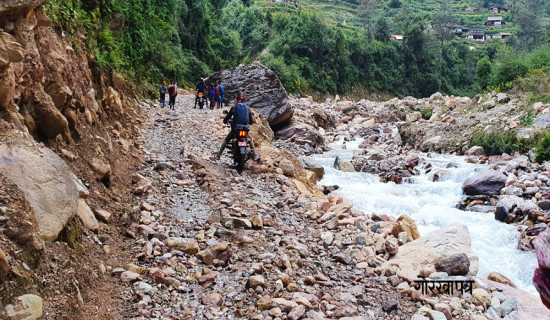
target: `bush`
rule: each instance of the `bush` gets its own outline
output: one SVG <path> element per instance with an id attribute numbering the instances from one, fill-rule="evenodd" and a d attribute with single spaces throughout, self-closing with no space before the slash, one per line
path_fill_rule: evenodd
<path id="1" fill-rule="evenodd" d="M 428 120 L 431 118 L 433 111 L 433 109 L 429 108 L 425 108 L 427 109 L 421 109 L 420 112 L 423 119 Z"/>
<path id="2" fill-rule="evenodd" d="M 510 154 L 517 151 L 525 153 L 535 146 L 534 139 L 526 139 L 518 138 L 516 134 L 512 132 L 502 133 L 504 132 L 486 133 L 477 131 L 473 134 L 469 145 L 483 147 L 487 155 L 500 155 L 504 153 Z"/>
<path id="3" fill-rule="evenodd" d="M 549 130 L 540 134 L 540 136 L 536 145 L 537 152 L 536 155 L 536 161 L 540 163 L 550 160 L 550 130 Z"/>

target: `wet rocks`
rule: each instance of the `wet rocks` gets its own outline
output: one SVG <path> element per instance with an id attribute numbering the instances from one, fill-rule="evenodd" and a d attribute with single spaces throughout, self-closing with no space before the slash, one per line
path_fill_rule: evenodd
<path id="1" fill-rule="evenodd" d="M 487 278 L 492 281 L 493 281 L 507 285 L 511 287 L 516 288 L 516 286 L 512 281 L 502 274 L 497 272 L 491 272 L 488 276 Z"/>
<path id="2" fill-rule="evenodd" d="M 493 170 L 486 170 L 476 174 L 465 181 L 462 187 L 463 191 L 468 195 L 491 195 L 498 194 L 501 189 L 505 186 L 507 179 L 505 175 L 497 171 Z"/>
<path id="3" fill-rule="evenodd" d="M 467 275 L 470 270 L 470 261 L 468 257 L 465 253 L 461 253 L 450 256 L 443 257 L 435 261 L 434 265 L 436 270 L 440 272 L 446 272 L 449 276 L 462 275 Z"/>

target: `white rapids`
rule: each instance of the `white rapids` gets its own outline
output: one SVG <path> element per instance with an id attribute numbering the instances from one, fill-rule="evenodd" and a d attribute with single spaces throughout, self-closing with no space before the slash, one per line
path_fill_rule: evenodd
<path id="1" fill-rule="evenodd" d="M 451 178 L 445 181 L 431 182 L 426 174 L 413 177 L 412 182 L 400 184 L 380 182 L 378 176 L 365 173 L 346 173 L 332 168 L 336 156 L 345 161 L 351 160 L 361 141 L 347 142 L 344 150 L 343 141 L 331 144 L 332 150 L 323 154 L 312 156 L 309 160 L 325 167 L 325 174 L 320 184 L 327 185 L 336 185 L 340 187 L 335 193 L 345 196 L 354 204 L 355 208 L 366 213 L 386 214 L 395 217 L 406 214 L 414 219 L 421 234 L 424 235 L 434 230 L 456 223 L 467 225 L 471 238 L 473 249 L 479 257 L 479 269 L 478 276 L 485 277 L 491 272 L 495 271 L 507 276 L 518 288 L 539 296 L 532 282 L 532 278 L 537 262 L 534 252 L 524 252 L 516 249 L 519 233 L 514 226 L 496 221 L 492 213 L 465 212 L 454 208 L 462 197 L 462 184 L 471 174 L 487 166 L 466 163 L 463 157 L 443 155 L 420 155 L 426 162 L 431 163 L 433 168 L 442 168 L 452 173 Z"/>

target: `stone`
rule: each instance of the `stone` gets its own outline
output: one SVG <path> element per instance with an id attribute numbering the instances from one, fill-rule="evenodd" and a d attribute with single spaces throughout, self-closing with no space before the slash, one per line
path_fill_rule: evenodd
<path id="1" fill-rule="evenodd" d="M 174 250 L 179 250 L 187 254 L 194 255 L 198 253 L 199 251 L 199 246 L 197 242 L 197 241 L 190 239 L 179 237 L 170 237 L 165 240 L 166 244 L 170 249 Z"/>
<path id="2" fill-rule="evenodd" d="M 501 316 L 504 317 L 505 317 L 517 308 L 517 299 L 512 297 L 504 301 L 501 305 Z"/>
<path id="3" fill-rule="evenodd" d="M 202 304 L 212 306 L 221 306 L 223 301 L 222 297 L 219 293 L 215 292 L 213 292 L 205 296 L 204 294 L 201 298 L 201 300 Z"/>
<path id="4" fill-rule="evenodd" d="M 486 310 L 491 304 L 491 300 L 492 298 L 490 294 L 484 289 L 480 288 L 475 288 L 477 289 L 473 289 L 472 293 L 471 298 L 470 297 L 472 303 L 477 306 L 483 306 Z"/>
<path id="5" fill-rule="evenodd" d="M 542 199 L 544 200 L 539 200 L 537 203 L 540 209 L 545 210 L 550 210 L 550 199 Z"/>
<path id="6" fill-rule="evenodd" d="M 45 91 L 51 98 L 54 104 L 57 109 L 61 109 L 65 104 L 67 100 L 71 98 L 73 94 L 69 87 L 65 84 L 58 81 L 54 81 L 45 87 Z"/>
<path id="7" fill-rule="evenodd" d="M 43 303 L 42 298 L 36 295 L 30 294 L 26 294 L 16 298 L 13 304 L 8 304 L 5 309 L 8 319 L 21 320 L 35 320 L 41 317 L 43 312 Z"/>
<path id="8" fill-rule="evenodd" d="M 421 119 L 422 117 L 420 112 L 416 111 L 417 112 L 410 113 L 406 115 L 406 121 L 409 122 L 415 122 Z"/>
<path id="9" fill-rule="evenodd" d="M 67 164 L 54 152 L 44 147 L 16 144 L 0 144 L 0 173 L 14 182 L 24 193 L 27 200 L 35 213 L 35 218 L 38 224 L 40 235 L 45 240 L 54 241 L 69 220 L 76 214 L 79 197 L 78 190 L 71 175 L 71 171 Z"/>
<path id="10" fill-rule="evenodd" d="M 97 175 L 99 180 L 104 181 L 108 181 L 110 180 L 111 170 L 111 166 L 103 161 L 97 158 L 93 158 L 89 163 L 92 169 L 96 174 Z"/>
<path id="11" fill-rule="evenodd" d="M 69 125 L 67 119 L 63 115 L 56 107 L 50 96 L 41 90 L 41 88 L 36 88 L 30 95 L 28 104 L 31 109 L 32 107 L 33 117 L 34 121 L 39 132 L 42 135 L 47 139 L 55 139 L 59 134 L 63 134 L 66 136 L 70 136 L 69 131 Z"/>
<path id="12" fill-rule="evenodd" d="M 295 173 L 295 168 L 293 164 L 290 160 L 286 159 L 284 159 L 280 161 L 279 166 L 283 171 L 283 173 L 285 176 L 294 177 Z"/>
<path id="13" fill-rule="evenodd" d="M 440 144 L 443 140 L 441 136 L 436 136 L 429 138 L 422 143 L 420 147 L 421 151 L 423 152 L 436 151 L 441 149 L 441 148 Z"/>
<path id="14" fill-rule="evenodd" d="M 503 93 L 498 93 L 496 98 L 498 103 L 501 104 L 502 104 L 506 103 L 510 101 L 510 97 L 507 94 Z"/>
<path id="15" fill-rule="evenodd" d="M 477 146 L 473 146 L 465 152 L 465 155 L 468 156 L 480 156 L 485 155 L 485 151 L 484 151 L 483 147 Z"/>
<path id="16" fill-rule="evenodd" d="M 130 271 L 125 271 L 121 273 L 120 277 L 123 282 L 134 282 L 140 279 L 140 275 L 137 273 Z"/>
<path id="17" fill-rule="evenodd" d="M 342 160 L 337 156 L 335 159 L 333 166 L 336 169 L 345 172 L 355 172 L 355 168 L 348 162 Z"/>
<path id="18" fill-rule="evenodd" d="M 533 123 L 533 127 L 540 128 L 549 128 L 550 126 L 550 113 L 545 113 L 547 114 L 540 114 L 536 117 L 535 118 Z"/>
<path id="19" fill-rule="evenodd" d="M 442 257 L 434 263 L 436 270 L 440 272 L 446 272 L 450 276 L 462 275 L 466 275 L 469 273 L 470 265 L 470 261 L 468 257 L 465 253 L 461 253 L 450 256 Z"/>
<path id="20" fill-rule="evenodd" d="M 426 267 L 433 266 L 438 260 L 458 254 L 465 253 L 470 261 L 470 266 L 468 275 L 473 275 L 477 274 L 478 268 L 478 257 L 472 249 L 470 237 L 468 229 L 465 225 L 453 224 L 454 225 L 434 231 L 413 241 L 407 243 L 400 247 L 398 253 L 389 261 L 395 264 L 399 264 L 400 268 L 398 275 L 402 278 L 413 282 L 422 269 Z"/>
<path id="21" fill-rule="evenodd" d="M 259 286 L 263 288 L 265 288 L 267 287 L 264 277 L 260 275 L 255 275 L 250 277 L 249 277 L 247 282 L 246 285 L 247 288 L 251 288 L 254 289 Z"/>
<path id="22" fill-rule="evenodd" d="M 420 238 L 420 234 L 415 223 L 413 219 L 407 215 L 401 215 L 396 221 L 392 228 L 392 235 L 398 239 L 401 232 L 406 232 L 408 237 L 412 240 L 416 240 L 416 239 Z"/>
<path id="23" fill-rule="evenodd" d="M 505 175 L 500 172 L 493 170 L 484 170 L 467 179 L 462 186 L 463 191 L 468 195 L 491 195 L 498 194 L 501 189 L 505 186 L 507 178 Z"/>
<path id="24" fill-rule="evenodd" d="M 99 224 L 92 211 L 89 207 L 84 199 L 80 199 L 78 202 L 77 210 L 77 214 L 80 219 L 85 227 L 91 230 L 96 231 L 99 229 Z"/>
<path id="25" fill-rule="evenodd" d="M 491 109 L 495 107 L 496 105 L 496 103 L 494 99 L 490 99 L 490 100 L 484 103 L 483 106 L 484 109 Z"/>
<path id="26" fill-rule="evenodd" d="M 291 311 L 287 316 L 287 319 L 290 320 L 296 320 L 301 319 L 304 315 L 306 310 L 305 306 L 301 305 L 299 305 Z"/>
<path id="27" fill-rule="evenodd" d="M 263 296 L 258 300 L 256 305 L 257 305 L 258 310 L 262 311 L 271 309 L 272 307 L 272 303 L 271 298 L 267 296 Z"/>
<path id="28" fill-rule="evenodd" d="M 105 222 L 108 223 L 111 221 L 111 216 L 113 215 L 109 212 L 105 210 L 100 209 L 96 209 L 94 210 L 96 217 Z"/>
<path id="29" fill-rule="evenodd" d="M 6 255 L 5 255 L 4 251 L 0 248 L 0 281 L 4 281 L 3 280 L 7 275 L 10 270 L 10 265 Z"/>
<path id="30" fill-rule="evenodd" d="M 154 292 L 154 288 L 150 285 L 144 282 L 141 281 L 134 284 L 136 292 L 137 293 L 141 293 L 149 295 L 153 293 Z"/>
<path id="31" fill-rule="evenodd" d="M 205 82 L 208 85 L 220 80 L 225 88 L 224 100 L 231 101 L 236 97 L 239 92 L 246 92 L 246 102 L 248 106 L 258 111 L 262 114 L 272 127 L 286 123 L 291 120 L 294 113 L 294 108 L 287 100 L 287 93 L 276 74 L 263 65 L 256 63 L 246 65 L 241 65 L 233 69 L 226 70 L 212 74 Z"/>
<path id="32" fill-rule="evenodd" d="M 433 310 L 443 313 L 447 320 L 452 318 L 452 313 L 451 306 L 445 303 L 436 303 L 433 308 L 435 309 Z"/>
<path id="33" fill-rule="evenodd" d="M 487 278 L 492 281 L 498 282 L 512 287 L 516 289 L 516 285 L 508 278 L 502 274 L 497 272 L 491 272 L 488 276 Z"/>
<path id="34" fill-rule="evenodd" d="M 308 144 L 314 148 L 325 145 L 325 141 L 321 134 L 312 126 L 308 124 L 300 122 L 295 121 L 291 121 L 276 131 L 275 136 L 276 139 L 284 140 L 288 140 L 300 145 L 304 145 Z"/>
<path id="35" fill-rule="evenodd" d="M 435 310 L 431 310 L 427 312 L 428 318 L 431 320 L 446 320 L 448 319 L 443 312 L 442 312 Z"/>

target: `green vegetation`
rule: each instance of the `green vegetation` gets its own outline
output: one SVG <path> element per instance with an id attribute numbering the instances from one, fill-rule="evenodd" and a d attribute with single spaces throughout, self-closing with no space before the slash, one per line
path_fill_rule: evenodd
<path id="1" fill-rule="evenodd" d="M 483 147 L 487 155 L 500 155 L 503 153 L 511 154 L 517 151 L 522 153 L 526 153 L 534 147 L 536 150 L 536 161 L 540 163 L 544 161 L 550 160 L 550 130 L 538 131 L 529 139 L 519 137 L 513 132 L 509 131 L 504 133 L 502 132 L 487 133 L 483 132 L 475 132 L 470 140 L 470 145 Z"/>
<path id="2" fill-rule="evenodd" d="M 156 83 L 171 79 L 190 85 L 200 76 L 219 70 L 258 60 L 276 72 L 289 92 L 346 94 L 356 91 L 385 92 L 400 96 L 428 96 L 437 91 L 448 94 L 473 96 L 477 92 L 493 87 L 510 89 L 516 80 L 529 74 L 532 70 L 546 68 L 550 63 L 548 47 L 538 48 L 550 38 L 550 28 L 544 29 L 550 6 L 542 1 L 516 0 L 504 18 L 506 25 L 498 30 L 514 33 L 506 45 L 499 39 L 486 44 L 476 44 L 464 39 L 456 39 L 452 31 L 442 26 L 455 22 L 460 26 L 481 27 L 491 13 L 486 9 L 492 5 L 506 6 L 505 1 L 367 0 L 303 0 L 297 5 L 256 0 L 50 0 L 45 4 L 50 16 L 71 39 L 77 51 L 79 34 L 85 33 L 87 41 L 100 66 L 119 70 L 138 82 Z M 391 33 L 404 34 L 404 41 L 390 40 Z"/>
<path id="3" fill-rule="evenodd" d="M 431 118 L 433 111 L 433 109 L 431 108 L 424 108 L 426 109 L 421 109 L 420 112 L 423 119 L 428 120 Z"/>

